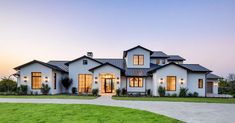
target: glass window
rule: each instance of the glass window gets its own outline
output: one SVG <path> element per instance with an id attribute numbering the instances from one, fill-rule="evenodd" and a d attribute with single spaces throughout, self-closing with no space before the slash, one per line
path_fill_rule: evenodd
<path id="1" fill-rule="evenodd" d="M 132 77 L 134 78 L 130 78 L 129 81 L 129 87 L 143 87 L 143 78 Z"/>
<path id="2" fill-rule="evenodd" d="M 198 82 L 198 88 L 203 88 L 203 79 L 199 79 Z"/>
<path id="3" fill-rule="evenodd" d="M 57 76 L 55 72 L 54 74 L 54 89 L 56 89 L 57 81 Z"/>
<path id="4" fill-rule="evenodd" d="M 144 65 L 144 55 L 134 55 L 133 58 L 133 64 L 136 65 Z"/>
<path id="5" fill-rule="evenodd" d="M 160 59 L 157 59 L 156 62 L 156 64 L 160 64 Z"/>
<path id="6" fill-rule="evenodd" d="M 83 65 L 87 65 L 88 63 L 88 61 L 87 60 L 83 60 Z"/>
<path id="7" fill-rule="evenodd" d="M 41 87 L 42 80 L 41 82 L 42 78 L 41 80 L 41 72 L 32 72 L 31 75 L 32 81 L 31 85 L 32 83 L 31 88 L 34 89 L 40 89 Z"/>
<path id="8" fill-rule="evenodd" d="M 92 75 L 90 74 L 79 74 L 79 93 L 91 93 L 92 83 Z"/>
<path id="9" fill-rule="evenodd" d="M 167 91 L 176 91 L 176 76 L 167 76 Z"/>
<path id="10" fill-rule="evenodd" d="M 162 62 L 162 64 L 165 64 L 165 59 L 163 59 Z"/>

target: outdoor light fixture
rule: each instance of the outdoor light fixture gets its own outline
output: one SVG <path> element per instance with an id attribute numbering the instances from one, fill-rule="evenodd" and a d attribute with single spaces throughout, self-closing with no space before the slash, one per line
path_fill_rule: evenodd
<path id="1" fill-rule="evenodd" d="M 215 86 L 218 86 L 218 83 L 214 83 Z"/>
<path id="2" fill-rule="evenodd" d="M 163 84 L 163 78 L 160 79 L 160 84 Z"/>
<path id="3" fill-rule="evenodd" d="M 183 80 L 185 79 L 181 78 L 181 86 L 183 84 Z"/>
<path id="4" fill-rule="evenodd" d="M 99 82 L 95 81 L 95 85 L 96 84 Z"/>
<path id="5" fill-rule="evenodd" d="M 117 81 L 117 84 L 119 84 L 119 81 Z"/>
<path id="6" fill-rule="evenodd" d="M 27 76 L 24 76 L 24 82 L 27 82 Z"/>
<path id="7" fill-rule="evenodd" d="M 45 82 L 48 82 L 48 77 L 45 77 Z"/>
<path id="8" fill-rule="evenodd" d="M 117 77 L 117 80 L 119 80 L 119 77 Z"/>
<path id="9" fill-rule="evenodd" d="M 98 78 L 99 77 L 95 77 L 96 81 Z"/>

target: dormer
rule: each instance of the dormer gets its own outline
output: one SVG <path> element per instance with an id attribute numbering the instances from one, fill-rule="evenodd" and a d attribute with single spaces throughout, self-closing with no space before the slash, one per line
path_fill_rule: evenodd
<path id="1" fill-rule="evenodd" d="M 167 60 L 168 57 L 169 59 L 169 56 L 163 52 L 161 51 L 153 51 L 153 54 L 151 56 L 151 63 L 153 64 L 164 65 L 168 63 Z"/>
<path id="2" fill-rule="evenodd" d="M 168 54 L 169 58 L 167 58 L 167 61 L 168 63 L 173 62 L 177 64 L 184 64 L 182 63 L 186 60 L 185 59 L 178 55 L 169 55 Z"/>
<path id="3" fill-rule="evenodd" d="M 135 47 L 125 51 L 124 50 L 123 57 L 126 61 L 127 68 L 150 68 L 150 57 L 153 52 L 152 51 L 145 48 L 139 45 Z"/>

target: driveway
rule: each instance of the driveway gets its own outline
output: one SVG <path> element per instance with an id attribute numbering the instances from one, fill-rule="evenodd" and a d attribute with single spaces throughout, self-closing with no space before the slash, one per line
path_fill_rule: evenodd
<path id="1" fill-rule="evenodd" d="M 0 102 L 22 103 L 45 103 L 66 104 L 91 104 L 100 105 L 115 106 L 131 108 L 143 110 L 145 110 L 156 113 L 164 115 L 190 123 L 234 123 L 235 119 L 235 104 L 222 104 L 204 103 L 200 103 L 178 102 L 171 102 L 149 101 L 130 101 L 112 100 L 110 96 L 102 96 L 102 97 L 92 100 L 67 99 L 20 99 L 4 98 L 0 98 Z"/>

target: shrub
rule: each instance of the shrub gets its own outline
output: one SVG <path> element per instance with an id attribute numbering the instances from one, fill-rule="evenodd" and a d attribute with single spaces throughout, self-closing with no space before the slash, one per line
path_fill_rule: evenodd
<path id="1" fill-rule="evenodd" d="M 166 93 L 165 87 L 159 86 L 158 89 L 158 93 L 160 97 L 166 96 L 165 95 L 165 91 Z"/>
<path id="2" fill-rule="evenodd" d="M 20 95 L 26 95 L 28 91 L 28 86 L 26 85 L 19 85 L 21 86 L 17 88 L 17 93 Z"/>
<path id="3" fill-rule="evenodd" d="M 186 88 L 181 88 L 183 87 L 180 88 L 179 97 L 186 97 L 187 95 L 187 93 L 188 89 Z"/>
<path id="4" fill-rule="evenodd" d="M 234 93 L 233 98 L 235 98 L 235 94 Z"/>
<path id="5" fill-rule="evenodd" d="M 151 96 L 151 89 L 147 89 L 147 96 Z"/>
<path id="6" fill-rule="evenodd" d="M 175 93 L 170 96 L 172 97 L 177 97 L 177 94 Z"/>
<path id="7" fill-rule="evenodd" d="M 194 92 L 193 95 L 194 97 L 198 97 L 200 95 L 196 92 Z"/>
<path id="8" fill-rule="evenodd" d="M 0 82 L 0 92 L 4 92 L 11 93 L 16 91 L 17 87 L 17 85 L 15 81 L 11 79 L 9 79 L 5 77 L 6 78 L 3 78 Z"/>
<path id="9" fill-rule="evenodd" d="M 122 88 L 121 94 L 124 96 L 124 94 L 125 96 L 127 92 L 126 88 Z"/>
<path id="10" fill-rule="evenodd" d="M 92 95 L 94 96 L 98 96 L 99 90 L 97 87 L 96 89 L 92 89 Z"/>
<path id="11" fill-rule="evenodd" d="M 41 92 L 43 95 L 47 95 L 49 93 L 50 89 L 51 88 L 47 85 L 49 84 L 42 84 L 41 91 Z"/>
<path id="12" fill-rule="evenodd" d="M 74 80 L 67 78 L 69 77 L 66 77 L 61 80 L 61 84 L 65 87 L 66 90 L 68 90 L 73 81 Z"/>
<path id="13" fill-rule="evenodd" d="M 188 95 L 188 97 L 193 97 L 193 93 L 189 92 Z"/>
<path id="14" fill-rule="evenodd" d="M 121 91 L 118 87 L 118 89 L 116 89 L 116 96 L 120 96 Z"/>
<path id="15" fill-rule="evenodd" d="M 76 94 L 77 92 L 77 88 L 76 87 L 72 87 L 72 94 Z"/>

